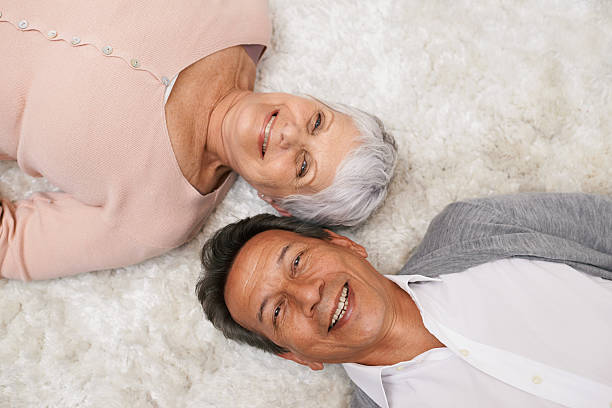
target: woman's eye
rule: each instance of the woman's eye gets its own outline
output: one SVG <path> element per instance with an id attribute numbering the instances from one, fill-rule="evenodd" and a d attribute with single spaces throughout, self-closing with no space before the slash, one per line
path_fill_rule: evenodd
<path id="1" fill-rule="evenodd" d="M 318 113 L 317 116 L 317 118 L 314 124 L 313 129 L 314 130 L 315 130 L 319 127 L 320 127 L 322 119 L 321 113 Z"/>
<path id="2" fill-rule="evenodd" d="M 303 159 L 299 170 L 298 171 L 298 177 L 303 177 L 307 172 L 308 168 L 308 164 L 304 155 L 304 159 Z"/>

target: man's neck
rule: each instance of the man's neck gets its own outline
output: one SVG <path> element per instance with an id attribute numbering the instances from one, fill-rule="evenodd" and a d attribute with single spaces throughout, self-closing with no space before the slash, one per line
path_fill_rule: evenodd
<path id="1" fill-rule="evenodd" d="M 389 280 L 392 309 L 388 312 L 393 314 L 390 328 L 383 338 L 377 343 L 375 349 L 356 362 L 360 364 L 377 366 L 390 365 L 409 360 L 433 348 L 445 347 L 439 340 L 428 331 L 424 325 L 420 312 L 410 295 L 396 284 Z"/>

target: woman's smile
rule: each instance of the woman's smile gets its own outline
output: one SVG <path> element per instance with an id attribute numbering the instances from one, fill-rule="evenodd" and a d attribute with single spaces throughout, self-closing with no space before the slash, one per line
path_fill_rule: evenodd
<path id="1" fill-rule="evenodd" d="M 269 143 L 269 139 L 272 127 L 276 118 L 278 114 L 278 111 L 275 111 L 267 116 L 261 131 L 260 132 L 260 146 L 261 158 L 263 159 L 265 155 Z"/>

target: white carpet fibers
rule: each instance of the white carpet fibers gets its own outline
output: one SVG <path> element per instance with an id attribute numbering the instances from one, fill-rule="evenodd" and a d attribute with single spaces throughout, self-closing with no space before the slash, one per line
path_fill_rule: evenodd
<path id="1" fill-rule="evenodd" d="M 260 65 L 258 89 L 304 93 L 352 104 L 378 114 L 394 133 L 400 145 L 400 160 L 387 204 L 362 228 L 345 233 L 368 248 L 371 261 L 384 273 L 395 273 L 422 236 L 430 219 L 450 201 L 462 198 L 520 191 L 580 191 L 612 194 L 612 4 L 606 1 L 503 0 L 493 1 L 333 0 L 272 0 L 271 4 L 274 26 L 273 43 Z M 192 290 L 200 271 L 197 252 L 207 237 L 226 222 L 271 209 L 258 200 L 253 190 L 240 180 L 196 240 L 168 254 L 136 266 L 46 282 L 28 283 L 0 281 L 0 407 L 295 407 L 346 407 L 350 388 L 341 367 L 331 366 L 318 373 L 226 340 L 204 319 Z M 50 187 L 43 181 L 25 177 L 13 164 L 1 163 L 0 168 L 0 195 L 14 199 Z"/>

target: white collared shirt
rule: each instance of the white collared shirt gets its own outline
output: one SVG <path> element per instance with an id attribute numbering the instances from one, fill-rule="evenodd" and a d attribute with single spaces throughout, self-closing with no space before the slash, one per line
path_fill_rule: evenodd
<path id="1" fill-rule="evenodd" d="M 444 275 L 437 279 L 414 275 L 386 275 L 412 296 L 420 311 L 426 328 L 447 347 L 430 350 L 408 361 L 389 366 L 367 366 L 349 363 L 343 365 L 351 379 L 379 405 L 385 407 L 551 407 L 612 408 L 612 282 L 586 275 L 564 264 L 512 258 L 483 264 L 461 273 Z"/>

